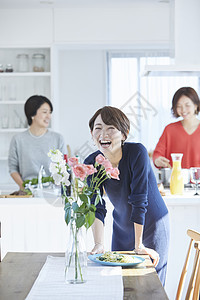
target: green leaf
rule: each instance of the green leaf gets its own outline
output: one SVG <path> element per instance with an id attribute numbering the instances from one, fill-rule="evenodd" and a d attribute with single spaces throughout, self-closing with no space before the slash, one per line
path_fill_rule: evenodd
<path id="1" fill-rule="evenodd" d="M 88 203 L 88 201 L 90 201 L 89 195 L 88 197 L 86 194 L 79 194 L 79 197 L 82 202 Z"/>
<path id="2" fill-rule="evenodd" d="M 89 196 L 91 196 L 93 193 L 93 189 L 90 187 L 88 187 L 84 189 L 84 194 L 85 194 Z"/>
<path id="3" fill-rule="evenodd" d="M 65 203 L 64 210 L 66 210 L 70 208 L 71 206 L 71 205 L 68 201 L 67 202 L 65 198 Z"/>
<path id="4" fill-rule="evenodd" d="M 94 206 L 92 203 L 89 207 L 89 209 L 91 212 L 95 212 L 96 210 L 95 204 Z"/>
<path id="5" fill-rule="evenodd" d="M 95 217 L 95 213 L 91 211 L 89 211 L 85 218 L 86 220 L 85 219 L 86 223 L 85 221 L 85 226 L 87 229 L 94 223 Z"/>
<path id="6" fill-rule="evenodd" d="M 77 212 L 79 213 L 83 213 L 84 215 L 86 208 L 86 206 L 84 202 L 79 208 Z"/>
<path id="7" fill-rule="evenodd" d="M 65 209 L 65 221 L 67 225 L 69 224 L 71 217 L 71 207 L 67 207 L 69 208 Z"/>
<path id="8" fill-rule="evenodd" d="M 79 208 L 78 204 L 75 202 L 72 203 L 72 208 L 74 212 L 78 212 Z"/>
<path id="9" fill-rule="evenodd" d="M 94 206 L 95 204 L 95 206 L 100 202 L 98 201 L 102 202 L 101 199 L 101 197 L 99 193 L 96 195 Z"/>
<path id="10" fill-rule="evenodd" d="M 78 229 L 79 228 L 84 225 L 85 221 L 85 216 L 83 215 L 79 216 L 81 217 L 77 217 L 76 221 L 76 225 Z"/>

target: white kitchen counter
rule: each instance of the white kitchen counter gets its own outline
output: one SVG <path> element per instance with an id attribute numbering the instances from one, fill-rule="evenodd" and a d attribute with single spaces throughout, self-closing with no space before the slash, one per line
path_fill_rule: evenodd
<path id="1" fill-rule="evenodd" d="M 0 198 L 0 216 L 2 236 L 2 256 L 3 258 L 8 251 L 31 251 L 38 252 L 53 251 L 57 252 L 64 251 L 66 248 L 67 227 L 64 220 L 64 214 L 63 207 L 61 204 L 61 199 L 55 197 L 43 198 Z"/>
<path id="2" fill-rule="evenodd" d="M 172 204 L 179 205 L 200 205 L 200 195 L 198 196 L 194 196 L 194 190 L 189 189 L 185 190 L 184 191 L 183 195 L 171 195 L 171 194 L 169 190 L 170 189 L 166 189 L 166 194 L 163 198 L 167 204 L 172 205 Z M 199 192 L 200 194 L 200 189 Z"/>
<path id="3" fill-rule="evenodd" d="M 51 194 L 47 192 L 43 191 L 42 197 L 20 198 L 0 198 L 0 216 L 2 236 L 2 259 L 8 251 L 43 252 L 65 252 L 69 229 L 64 220 L 64 211 L 61 197 Z M 105 226 L 106 227 L 105 232 L 106 232 L 105 243 L 106 250 L 110 250 L 112 230 L 111 217 L 108 215 L 112 213 L 111 203 L 107 205 L 109 210 Z M 87 235 L 87 250 L 91 251 L 93 244 L 92 232 L 89 228 Z"/>

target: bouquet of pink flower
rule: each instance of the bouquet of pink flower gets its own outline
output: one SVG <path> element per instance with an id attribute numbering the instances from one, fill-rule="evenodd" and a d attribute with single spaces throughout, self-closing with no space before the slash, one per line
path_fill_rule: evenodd
<path id="1" fill-rule="evenodd" d="M 87 229 L 93 224 L 95 217 L 96 206 L 101 199 L 99 187 L 106 179 L 113 178 L 119 180 L 119 172 L 118 168 L 113 168 L 109 160 L 100 154 L 96 158 L 95 165 L 88 165 L 80 163 L 79 162 L 77 157 L 73 157 L 69 158 L 67 162 L 64 160 L 63 155 L 59 150 L 51 150 L 48 154 L 52 161 L 50 165 L 50 171 L 54 180 L 55 184 L 61 184 L 63 187 L 63 196 L 65 200 L 65 220 L 68 226 L 70 221 L 75 220 L 77 228 L 79 228 L 84 225 Z M 66 187 L 64 186 L 69 186 L 71 183 L 72 194 L 69 196 L 66 195 Z M 69 177 L 68 169 L 72 169 L 72 181 L 70 184 Z M 91 176 L 90 185 L 88 185 L 87 180 L 88 176 Z M 91 200 L 94 196 L 95 198 L 94 204 L 91 203 Z"/>
<path id="2" fill-rule="evenodd" d="M 71 283 L 81 283 L 85 282 L 84 270 L 87 263 L 87 255 L 86 250 L 83 251 L 80 249 L 81 241 L 80 233 L 83 225 L 87 229 L 93 224 L 95 217 L 96 206 L 101 199 L 101 196 L 99 188 L 104 181 L 109 178 L 119 179 L 119 171 L 117 168 L 113 168 L 110 162 L 102 155 L 98 155 L 96 158 L 95 165 L 88 165 L 79 163 L 78 158 L 75 157 L 69 158 L 67 162 L 63 157 L 63 154 L 58 150 L 50 150 L 48 155 L 51 159 L 50 170 L 55 184 L 61 184 L 63 189 L 63 196 L 65 204 L 64 208 L 65 212 L 65 221 L 67 225 L 70 224 L 70 234 L 71 238 L 68 243 L 68 249 L 66 252 L 66 268 L 65 270 L 66 282 Z M 66 186 L 71 185 L 71 194 L 69 197 L 66 192 Z M 72 182 L 69 181 L 69 168 L 72 172 Z M 91 176 L 89 181 L 90 183 L 88 186 L 88 176 Z M 93 205 L 92 201 L 93 197 L 95 198 Z"/>

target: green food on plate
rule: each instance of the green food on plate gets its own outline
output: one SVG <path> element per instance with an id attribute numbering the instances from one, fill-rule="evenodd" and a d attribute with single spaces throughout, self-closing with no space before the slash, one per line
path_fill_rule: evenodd
<path id="1" fill-rule="evenodd" d="M 102 261 L 108 262 L 125 263 L 133 263 L 135 262 L 135 258 L 133 256 L 129 255 L 122 254 L 115 252 L 105 252 L 105 253 L 98 257 L 97 256 L 97 260 Z"/>

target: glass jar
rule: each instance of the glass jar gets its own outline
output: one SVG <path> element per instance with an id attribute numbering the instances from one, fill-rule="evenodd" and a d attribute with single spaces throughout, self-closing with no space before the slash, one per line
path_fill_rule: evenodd
<path id="1" fill-rule="evenodd" d="M 3 73 L 4 71 L 3 66 L 4 65 L 0 64 L 0 73 Z"/>
<path id="2" fill-rule="evenodd" d="M 17 67 L 18 72 L 28 72 L 29 70 L 29 58 L 28 54 L 18 54 L 17 57 L 18 65 L 18 69 Z"/>
<path id="3" fill-rule="evenodd" d="M 32 57 L 33 63 L 33 72 L 44 72 L 45 70 L 45 55 L 40 53 L 35 53 L 35 55 L 34 53 Z"/>
<path id="4" fill-rule="evenodd" d="M 13 72 L 13 66 L 11 64 L 7 64 L 6 67 L 5 72 Z"/>

